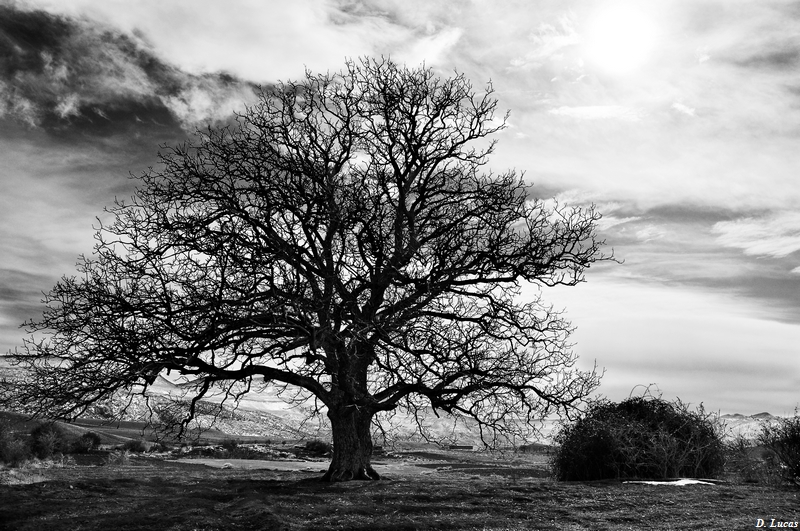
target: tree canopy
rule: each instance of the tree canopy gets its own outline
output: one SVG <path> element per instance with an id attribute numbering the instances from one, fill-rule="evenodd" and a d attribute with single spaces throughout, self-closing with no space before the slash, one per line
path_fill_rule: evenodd
<path id="1" fill-rule="evenodd" d="M 314 74 L 261 91 L 257 104 L 246 109 L 232 126 L 207 128 L 186 144 L 165 148 L 158 167 L 141 175 L 135 196 L 108 209 L 113 221 L 99 228 L 93 256 L 80 260 L 78 276 L 64 277 L 47 295 L 43 318 L 26 323 L 32 336 L 12 355 L 29 369 L 30 377 L 16 386 L 11 400 L 47 415 L 74 417 L 99 400 L 153 382 L 164 370 L 194 378 L 188 416 L 208 393 L 220 389 L 232 396 L 254 385 L 288 386 L 320 401 L 331 422 L 335 454 L 326 479 L 378 478 L 370 464 L 370 425 L 382 411 L 439 412 L 473 418 L 489 439 L 498 433 L 515 433 L 547 414 L 576 405 L 598 385 L 597 373 L 577 370 L 568 339 L 570 324 L 540 299 L 520 301 L 520 286 L 530 282 L 540 287 L 579 284 L 590 264 L 604 259 L 596 235 L 597 212 L 539 200 L 516 171 L 493 173 L 485 169 L 496 142 L 488 138 L 505 128 L 505 117 L 498 117 L 491 84 L 478 93 L 461 73 L 442 79 L 429 67 L 407 68 L 384 58 L 349 61 L 340 73 Z"/>

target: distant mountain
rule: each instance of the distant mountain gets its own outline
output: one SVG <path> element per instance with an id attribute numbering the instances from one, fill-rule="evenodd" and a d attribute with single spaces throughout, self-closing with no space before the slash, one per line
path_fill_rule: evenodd
<path id="1" fill-rule="evenodd" d="M 746 416 L 739 413 L 721 415 L 720 417 L 726 427 L 725 437 L 734 438 L 740 436 L 749 439 L 755 439 L 760 433 L 764 423 L 771 423 L 780 418 L 767 412 L 762 412 L 755 414 Z"/>
<path id="2" fill-rule="evenodd" d="M 233 436 L 253 436 L 292 439 L 329 436 L 329 427 L 324 417 L 322 423 L 309 420 L 309 407 L 286 402 L 275 389 L 267 387 L 263 389 L 254 389 L 243 396 L 235 409 L 230 400 L 225 401 L 222 414 L 217 417 L 216 424 L 219 429 Z M 456 423 L 448 417 L 437 417 L 429 411 L 425 422 L 428 435 L 447 444 L 481 445 L 479 430 L 474 421 L 462 420 Z M 89 417 L 120 420 L 142 421 L 150 411 L 141 394 L 134 394 L 133 401 L 121 419 L 114 415 L 128 399 L 120 397 L 89 409 Z M 763 422 L 778 418 L 766 412 L 749 415 L 738 413 L 721 415 L 720 419 L 726 424 L 726 436 L 731 437 L 739 435 L 750 438 L 757 435 Z M 159 375 L 145 394 L 156 403 L 181 397 L 202 380 L 187 381 L 181 378 Z M 396 415 L 391 423 L 398 440 L 419 440 L 413 419 Z M 558 425 L 558 420 L 546 420 L 543 425 L 540 442 L 550 443 Z M 0 356 L 0 378 L 22 370 L 12 366 L 8 356 Z M 219 394 L 206 397 L 201 403 L 217 410 L 224 397 Z M 212 416 L 204 415 L 203 424 L 211 423 Z"/>
<path id="3" fill-rule="evenodd" d="M 767 412 L 756 413 L 758 414 L 748 415 L 744 415 L 739 413 L 727 414 L 721 415 L 720 418 L 725 419 L 735 419 L 739 420 L 744 419 L 773 419 L 777 417 Z"/>

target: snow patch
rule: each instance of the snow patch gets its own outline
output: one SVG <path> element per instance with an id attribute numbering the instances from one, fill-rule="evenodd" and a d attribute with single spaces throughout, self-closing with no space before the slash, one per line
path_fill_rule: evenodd
<path id="1" fill-rule="evenodd" d="M 678 480 L 650 481 L 625 481 L 622 483 L 629 484 L 637 484 L 660 485 L 682 486 L 689 485 L 697 484 L 708 485 L 714 485 L 714 483 L 707 481 L 692 479 L 680 479 Z"/>

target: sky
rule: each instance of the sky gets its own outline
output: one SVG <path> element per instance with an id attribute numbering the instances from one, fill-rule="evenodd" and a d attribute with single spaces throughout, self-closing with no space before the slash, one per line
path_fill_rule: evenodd
<path id="1" fill-rule="evenodd" d="M 91 254 L 94 231 L 105 207 L 132 194 L 136 183 L 129 178 L 156 164 L 159 145 L 181 143 L 197 128 L 225 121 L 254 100 L 255 87 L 300 78 L 305 71 L 339 71 L 348 57 L 385 55 L 413 67 L 423 62 L 444 77 L 461 71 L 479 88 L 491 79 L 501 108 L 512 113 L 489 164 L 494 171 L 516 168 L 534 185 L 532 194 L 576 206 L 595 204 L 602 215 L 599 234 L 622 263 L 600 263 L 588 271 L 586 282 L 576 287 L 545 289 L 543 295 L 577 327 L 572 336 L 580 367 L 605 370 L 599 393 L 613 401 L 650 391 L 721 413 L 791 414 L 800 403 L 800 1 L 794 0 L 388 0 L 170 0 L 0 0 L 0 353 L 20 345 L 25 333 L 19 324 L 42 313 L 41 296 L 63 275 L 74 274 L 78 254 Z"/>

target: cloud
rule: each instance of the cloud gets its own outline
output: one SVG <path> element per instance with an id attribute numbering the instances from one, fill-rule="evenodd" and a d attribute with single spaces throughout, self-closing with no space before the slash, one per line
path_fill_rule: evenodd
<path id="1" fill-rule="evenodd" d="M 715 1 L 684 2 L 669 0 L 658 3 L 659 17 L 654 17 L 663 36 L 651 51 L 652 55 L 636 74 L 622 78 L 592 71 L 590 62 L 579 68 L 581 46 L 553 44 L 547 49 L 546 37 L 565 39 L 574 30 L 576 41 L 583 38 L 592 10 L 565 2 L 560 12 L 544 7 L 546 21 L 539 12 L 519 19 L 516 24 L 506 19 L 508 37 L 490 60 L 500 65 L 513 60 L 518 67 L 505 70 L 505 77 L 495 81 L 518 127 L 515 133 L 522 137 L 507 164 L 536 169 L 542 175 L 533 177 L 538 184 L 606 191 L 621 200 L 651 206 L 692 201 L 719 207 L 730 206 L 736 209 L 790 207 L 800 201 L 800 181 L 796 177 L 800 151 L 796 149 L 800 128 L 800 69 L 791 67 L 778 68 L 771 53 L 796 49 L 798 15 L 786 1 L 740 2 L 735 9 Z M 518 28 L 527 23 L 536 32 L 540 41 L 517 37 Z M 571 10 L 571 31 L 564 30 L 557 21 Z M 760 65 L 746 62 L 749 57 L 771 58 Z"/>
<path id="2" fill-rule="evenodd" d="M 679 102 L 676 102 L 672 104 L 671 108 L 679 113 L 692 117 L 696 117 L 696 109 Z"/>
<path id="3" fill-rule="evenodd" d="M 409 65 L 418 65 L 424 62 L 428 66 L 439 63 L 443 56 L 445 56 L 449 50 L 457 44 L 462 35 L 463 31 L 459 28 L 447 28 L 432 35 L 421 38 L 415 42 L 407 49 L 402 51 L 396 56 L 399 61 L 404 62 Z"/>
<path id="4" fill-rule="evenodd" d="M 643 218 L 637 216 L 625 217 L 616 217 L 608 215 L 604 215 L 597 223 L 596 225 L 599 231 L 606 231 L 611 228 L 628 223 L 638 221 Z"/>
<path id="5" fill-rule="evenodd" d="M 409 26 L 408 16 L 398 16 L 407 11 L 425 12 L 424 3 L 412 7 L 392 2 L 363 2 L 355 0 L 295 0 L 291 2 L 256 2 L 249 0 L 174 2 L 151 0 L 98 2 L 94 0 L 28 0 L 46 9 L 75 17 L 88 16 L 119 28 L 128 34 L 141 32 L 159 53 L 163 60 L 195 75 L 224 71 L 236 76 L 261 83 L 300 78 L 306 68 L 316 71 L 339 69 L 345 58 L 394 52 L 400 47 L 409 49 L 414 41 L 430 34 Z"/>
<path id="6" fill-rule="evenodd" d="M 707 47 L 698 47 L 695 53 L 695 57 L 698 63 L 701 64 L 711 59 L 711 57 L 708 53 Z"/>
<path id="7" fill-rule="evenodd" d="M 551 114 L 559 116 L 565 116 L 581 120 L 595 120 L 614 119 L 633 122 L 640 121 L 642 113 L 634 109 L 619 105 L 595 105 L 593 106 L 579 106 L 573 107 L 563 106 L 547 111 Z"/>
<path id="8" fill-rule="evenodd" d="M 783 323 L 762 319 L 728 291 L 701 289 L 682 289 L 678 286 L 638 282 L 590 273 L 588 282 L 577 287 L 549 289 L 546 295 L 556 308 L 567 307 L 566 317 L 578 326 L 571 339 L 576 343 L 574 350 L 580 357 L 578 362 L 589 368 L 594 361 L 606 371 L 600 391 L 614 400 L 625 399 L 635 385 L 656 382 L 665 395 L 696 404 L 703 401 L 710 410 L 744 411 L 757 412 L 758 408 L 780 412 L 791 410 L 797 401 L 796 391 L 792 394 L 792 384 L 799 378 L 795 346 L 800 339 L 800 328 L 794 323 Z M 759 387 L 757 397 L 743 392 L 757 383 Z M 626 264 L 615 269 L 626 269 Z M 774 384 L 765 387 L 762 382 Z"/>
<path id="9" fill-rule="evenodd" d="M 36 10 L 26 11 L 11 5 L 0 5 L 0 118 L 15 120 L 70 139 L 75 134 L 92 137 L 157 127 L 176 128 L 180 126 L 191 128 L 200 123 L 230 118 L 233 109 L 254 98 L 253 86 L 223 74 L 190 75 L 161 60 L 148 43 L 135 33 L 128 34 L 86 18 L 75 18 Z"/>
<path id="10" fill-rule="evenodd" d="M 503 63 L 508 65 L 505 70 L 511 75 L 520 76 L 520 83 L 531 84 L 551 94 L 558 94 L 564 91 L 564 87 L 555 84 L 579 84 L 587 81 L 583 58 L 580 53 L 580 48 L 583 38 L 575 26 L 575 14 L 570 11 L 542 9 L 532 30 L 527 30 L 525 37 L 510 45 L 507 53 L 514 53 L 510 58 L 504 58 Z M 524 19 L 507 23 L 503 30 L 508 31 L 508 26 L 521 23 Z M 494 35 L 494 38 L 504 41 L 508 39 L 507 35 Z"/>
<path id="11" fill-rule="evenodd" d="M 595 279 L 604 278 L 649 287 L 661 286 L 672 290 L 702 292 L 714 296 L 735 297 L 737 311 L 743 311 L 755 318 L 784 323 L 796 323 L 800 317 L 796 294 L 800 286 L 800 256 L 786 251 L 800 247 L 800 217 L 789 211 L 777 216 L 768 212 L 740 211 L 700 204 L 671 204 L 646 209 L 629 201 L 597 201 L 599 211 L 611 217 L 609 225 L 599 225 L 600 235 L 624 264 L 603 266 L 593 273 Z M 719 238 L 731 238 L 728 245 L 722 245 Z M 785 238 L 792 240 L 787 245 Z"/>
<path id="12" fill-rule="evenodd" d="M 667 231 L 661 227 L 656 225 L 647 225 L 640 229 L 635 233 L 637 238 L 643 243 L 647 243 L 652 241 L 661 239 L 668 235 Z"/>
<path id="13" fill-rule="evenodd" d="M 564 13 L 553 23 L 541 22 L 535 30 L 530 33 L 529 39 L 532 44 L 531 49 L 525 56 L 514 60 L 514 66 L 521 67 L 538 67 L 543 62 L 562 59 L 564 51 L 581 43 L 582 39 L 575 29 L 573 20 L 569 13 Z"/>
<path id="14" fill-rule="evenodd" d="M 729 221 L 717 222 L 712 229 L 714 233 L 719 234 L 717 241 L 722 246 L 743 249 L 745 255 L 757 255 L 781 258 L 800 250 L 800 213 L 783 211 L 761 217 L 750 217 Z"/>
<path id="15" fill-rule="evenodd" d="M 51 275 L 23 271 L 7 268 L 0 268 L 0 306 L 2 310 L 0 317 L 4 321 L 0 321 L 3 325 L 9 325 L 15 329 L 24 321 L 40 313 L 42 309 L 36 301 L 42 297 L 43 286 L 54 281 Z"/>
<path id="16" fill-rule="evenodd" d="M 741 211 L 701 203 L 673 203 L 653 207 L 617 198 L 607 192 L 596 193 L 574 189 L 557 194 L 556 199 L 562 204 L 585 207 L 593 203 L 603 216 L 598 225 L 598 234 L 606 243 L 605 252 L 613 250 L 616 258 L 622 260 L 623 264 L 600 264 L 589 279 L 612 279 L 645 287 L 661 287 L 682 291 L 700 291 L 716 296 L 736 297 L 738 308 L 758 318 L 780 322 L 797 322 L 800 317 L 800 308 L 795 297 L 800 285 L 798 280 L 800 256 L 788 256 L 766 260 L 760 255 L 742 253 L 740 247 L 719 245 L 719 228 L 743 219 L 770 220 L 768 211 Z M 792 219 L 781 221 L 785 233 L 791 233 Z M 753 237 L 764 239 L 764 234 Z"/>
<path id="17" fill-rule="evenodd" d="M 290 64 L 302 74 L 304 48 L 327 60 L 336 52 L 336 69 L 340 68 L 345 54 L 339 54 L 341 42 L 367 42 L 371 34 L 379 33 L 379 42 L 396 43 L 399 50 L 418 55 L 414 61 L 447 55 L 460 38 L 461 30 L 442 21 L 430 27 L 409 25 L 390 13 L 347 14 L 326 2 L 307 2 L 299 9 L 285 8 L 294 26 L 279 18 L 284 8 L 272 9 L 264 4 L 248 4 L 250 19 L 242 26 L 236 23 L 242 17 L 230 16 L 231 8 L 217 3 L 202 17 L 190 16 L 204 5 L 154 3 L 150 12 L 133 3 L 62 1 L 47 6 L 48 11 L 18 6 L 47 5 L 48 1 L 8 4 L 0 0 L 0 163 L 3 191 L 0 198 L 0 241 L 6 273 L 0 272 L 0 352 L 19 342 L 18 324 L 40 313 L 41 291 L 48 291 L 62 273 L 73 271 L 77 255 L 91 253 L 94 218 L 116 198 L 130 197 L 137 183 L 127 178 L 157 163 L 156 154 L 159 144 L 176 145 L 198 124 L 226 120 L 254 99 L 255 82 L 279 78 L 280 69 L 271 70 L 273 64 Z M 201 68 L 186 57 L 169 53 L 177 48 L 198 58 L 208 51 L 209 61 Z M 192 25 L 197 22 L 209 24 L 208 29 Z M 159 24 L 149 24 L 151 17 L 159 17 Z M 188 32 L 194 33 L 184 42 L 178 42 Z M 214 24 L 228 28 L 215 33 Z M 247 80 L 230 72 L 243 71 Z M 328 67 L 324 61 L 308 67 Z M 245 43 L 242 35 L 258 38 Z M 264 27 L 258 26 L 266 17 L 270 22 Z M 142 29 L 129 21 L 144 22 Z M 359 46 L 347 50 L 367 51 Z M 194 38 L 203 42 L 194 48 Z M 262 38 L 265 46 L 254 45 Z"/>
<path id="18" fill-rule="evenodd" d="M 193 123 L 225 117 L 250 95 L 251 84 L 301 77 L 305 66 L 313 71 L 338 70 L 346 56 L 387 54 L 410 64 L 424 60 L 448 76 L 455 67 L 480 86 L 491 77 L 503 110 L 511 108 L 515 129 L 500 141 L 491 164 L 529 170 L 535 193 L 582 206 L 594 201 L 604 216 L 599 232 L 625 264 L 597 264 L 567 306 L 579 327 L 577 339 L 587 358 L 624 354 L 617 371 L 645 362 L 652 347 L 661 360 L 678 355 L 680 362 L 649 365 L 619 384 L 623 393 L 679 364 L 669 381 L 681 383 L 699 372 L 691 364 L 714 349 L 725 354 L 719 364 L 749 375 L 753 351 L 785 367 L 784 347 L 796 343 L 796 328 L 760 328 L 760 321 L 798 322 L 799 255 L 782 254 L 796 247 L 795 220 L 780 218 L 800 202 L 799 102 L 797 13 L 786 0 L 727 2 L 716 0 L 668 0 L 651 4 L 662 36 L 637 72 L 622 78 L 596 68 L 583 54 L 593 10 L 586 2 L 487 0 L 297 0 L 292 2 L 117 0 L 28 0 L 22 5 L 39 6 L 47 12 L 6 7 L 0 16 L 0 166 L 3 170 L 0 221 L 4 268 L 32 276 L 0 275 L 0 320 L 11 339 L 18 323 L 42 310 L 34 303 L 62 271 L 72 271 L 76 254 L 90 250 L 92 217 L 115 196 L 128 197 L 134 185 L 125 176 L 155 163 L 156 144 L 180 141 Z M 686 294 L 696 293 L 724 304 L 705 305 Z M 755 319 L 726 325 L 737 311 Z M 703 365 L 703 378 L 713 377 L 715 363 Z M 13 28 L 28 28 L 29 36 L 22 40 Z M 592 300 L 586 294 L 610 282 Z M 587 301 L 597 305 L 581 315 Z M 703 397 L 679 395 L 695 402 Z"/>
<path id="19" fill-rule="evenodd" d="M 458 45 L 465 31 L 461 25 L 462 19 L 474 6 L 459 1 L 430 2 L 423 0 L 344 0 L 332 2 L 320 2 L 327 10 L 329 19 L 337 22 L 337 28 L 359 36 L 360 45 L 371 54 L 391 52 L 393 59 L 411 66 L 416 66 L 424 62 L 427 66 L 439 66 L 450 57 L 454 47 Z"/>
<path id="20" fill-rule="evenodd" d="M 741 66 L 748 67 L 776 69 L 781 70 L 798 66 L 800 63 L 800 48 L 795 45 L 785 45 L 775 44 L 775 48 L 762 51 L 745 57 L 736 62 Z"/>
<path id="21" fill-rule="evenodd" d="M 219 76 L 205 75 L 188 77 L 178 94 L 163 97 L 162 101 L 172 112 L 185 129 L 189 129 L 210 119 L 218 121 L 223 121 L 232 117 L 234 113 L 243 111 L 243 103 L 252 103 L 254 99 L 254 93 L 251 86 L 236 81 L 226 76 Z"/>

